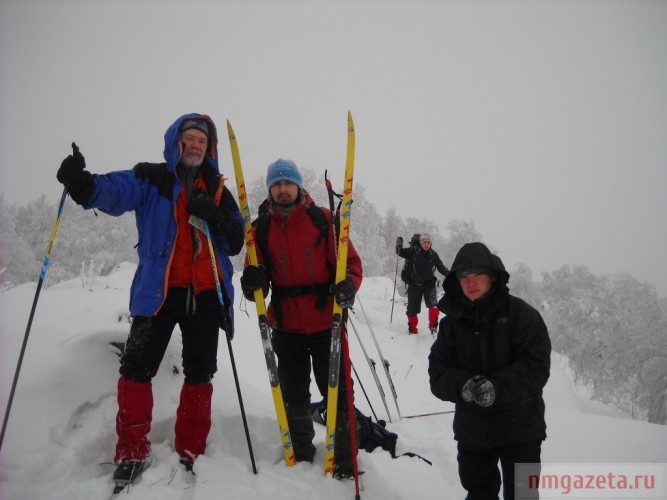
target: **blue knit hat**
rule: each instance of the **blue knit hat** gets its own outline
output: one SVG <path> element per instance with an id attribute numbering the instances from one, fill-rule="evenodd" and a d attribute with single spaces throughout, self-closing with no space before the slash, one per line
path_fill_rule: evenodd
<path id="1" fill-rule="evenodd" d="M 294 183 L 301 189 L 302 187 L 302 177 L 296 165 L 293 161 L 284 159 L 279 159 L 268 166 L 266 180 L 266 185 L 269 190 L 276 182 L 283 181 L 288 181 Z"/>

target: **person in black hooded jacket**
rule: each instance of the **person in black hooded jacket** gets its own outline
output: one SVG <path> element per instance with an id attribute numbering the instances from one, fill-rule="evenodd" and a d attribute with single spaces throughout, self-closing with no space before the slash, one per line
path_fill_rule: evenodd
<path id="1" fill-rule="evenodd" d="M 542 392 L 549 377 L 551 345 L 547 328 L 539 312 L 522 300 L 510 294 L 508 286 L 509 275 L 499 257 L 491 253 L 483 243 L 466 243 L 459 251 L 444 282 L 445 294 L 437 306 L 446 315 L 440 322 L 438 335 L 429 355 L 429 375 L 431 392 L 438 398 L 456 403 L 453 427 L 458 449 L 459 474 L 462 486 L 468 491 L 467 499 L 497 499 L 501 484 L 499 461 L 502 471 L 504 500 L 515 498 L 515 463 L 533 464 L 529 474 L 539 474 L 541 445 L 546 436 L 545 407 Z M 537 495 L 536 491 L 521 493 Z"/>
<path id="2" fill-rule="evenodd" d="M 439 256 L 432 248 L 432 237 L 428 234 L 414 234 L 408 248 L 403 248 L 403 237 L 398 237 L 396 243 L 396 254 L 410 262 L 410 273 L 406 282 L 408 301 L 406 312 L 408 324 L 408 333 L 413 334 L 418 334 L 418 315 L 421 311 L 421 303 L 423 299 L 428 310 L 429 316 L 429 329 L 434 335 L 437 328 L 439 312 L 437 305 L 436 279 L 434 271 L 437 269 L 443 276 L 447 276 L 448 270 L 441 260 Z"/>

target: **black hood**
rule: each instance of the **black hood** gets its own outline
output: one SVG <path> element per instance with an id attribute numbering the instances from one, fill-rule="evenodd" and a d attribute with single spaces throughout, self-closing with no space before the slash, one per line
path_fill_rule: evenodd
<path id="1" fill-rule="evenodd" d="M 463 245 L 456 255 L 451 268 L 446 277 L 443 286 L 445 294 L 439 304 L 439 308 L 444 311 L 451 308 L 454 304 L 459 304 L 463 294 L 457 276 L 457 272 L 463 269 L 476 268 L 484 268 L 491 269 L 495 274 L 497 279 L 493 288 L 506 287 L 510 276 L 500 258 L 494 254 L 481 242 L 474 242 Z"/>

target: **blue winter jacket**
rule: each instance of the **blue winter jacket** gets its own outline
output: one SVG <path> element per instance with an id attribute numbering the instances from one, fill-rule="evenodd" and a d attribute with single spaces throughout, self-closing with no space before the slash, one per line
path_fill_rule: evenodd
<path id="1" fill-rule="evenodd" d="M 176 239 L 177 227 L 175 215 L 176 201 L 183 187 L 175 171 L 181 155 L 180 142 L 180 128 L 183 121 L 195 117 L 207 119 L 211 133 L 211 138 L 205 160 L 200 169 L 208 184 L 216 185 L 220 178 L 217 149 L 217 136 L 215 126 L 209 117 L 196 113 L 182 115 L 168 129 L 165 134 L 164 164 L 140 163 L 130 170 L 115 171 L 104 175 L 93 174 L 94 186 L 91 197 L 83 204 L 84 209 L 96 208 L 109 215 L 118 216 L 129 211 L 135 212 L 139 240 L 137 249 L 139 261 L 130 292 L 130 311 L 132 316 L 154 316 L 163 304 L 167 290 L 168 271 Z M 243 246 L 243 238 L 230 241 L 223 235 L 214 232 L 212 236 L 217 260 L 222 270 L 223 285 L 230 312 L 234 297 L 232 281 L 233 269 L 229 256 L 238 254 Z M 233 219 L 243 225 L 243 220 L 237 205 L 228 189 L 224 188 L 226 207 L 231 209 Z"/>

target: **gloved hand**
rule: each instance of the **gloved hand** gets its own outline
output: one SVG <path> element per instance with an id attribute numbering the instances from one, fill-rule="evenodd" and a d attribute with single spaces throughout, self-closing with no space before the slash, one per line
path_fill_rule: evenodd
<path id="1" fill-rule="evenodd" d="M 73 153 L 63 160 L 57 174 L 57 180 L 63 184 L 74 201 L 79 204 L 83 204 L 90 198 L 94 186 L 91 172 L 85 171 L 85 160 L 78 147 L 73 141 L 72 145 Z"/>
<path id="2" fill-rule="evenodd" d="M 340 282 L 334 285 L 333 290 L 333 294 L 335 298 L 339 305 L 343 308 L 350 308 L 354 305 L 356 292 L 352 281 L 348 279 L 345 279 Z"/>
<path id="3" fill-rule="evenodd" d="M 263 289 L 267 284 L 266 274 L 263 266 L 257 266 L 249 265 L 246 266 L 240 279 L 241 287 L 242 291 L 247 298 L 254 296 L 254 291 L 258 289 Z"/>
<path id="4" fill-rule="evenodd" d="M 487 407 L 491 406 L 494 402 L 495 398 L 495 389 L 492 383 L 484 377 L 480 377 L 480 379 L 475 382 L 472 390 L 473 394 L 474 402 L 479 405 L 483 407 Z"/>
<path id="5" fill-rule="evenodd" d="M 219 328 L 225 331 L 227 338 L 231 341 L 234 337 L 234 326 L 233 321 L 230 317 L 228 312 L 224 306 L 220 309 L 219 320 Z"/>
<path id="6" fill-rule="evenodd" d="M 476 375 L 466 381 L 462 388 L 461 393 L 462 397 L 464 401 L 470 403 L 474 401 L 474 396 L 473 389 L 476 382 L 481 376 Z"/>
<path id="7" fill-rule="evenodd" d="M 222 212 L 210 195 L 202 193 L 192 198 L 187 204 L 186 208 L 189 213 L 205 221 L 214 228 L 218 229 L 218 224 L 222 217 Z"/>
<path id="8" fill-rule="evenodd" d="M 396 247 L 395 245 L 396 254 L 398 255 L 400 250 L 403 248 L 403 239 L 402 237 L 398 237 L 396 241 Z"/>

